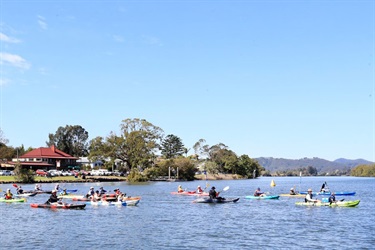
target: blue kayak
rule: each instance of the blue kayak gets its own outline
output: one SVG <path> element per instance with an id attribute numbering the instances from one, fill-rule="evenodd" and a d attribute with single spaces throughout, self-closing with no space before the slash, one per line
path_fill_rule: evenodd
<path id="1" fill-rule="evenodd" d="M 336 196 L 351 196 L 356 194 L 356 192 L 350 192 L 344 191 L 346 192 L 334 192 Z M 315 195 L 326 195 L 328 196 L 332 194 L 332 192 L 316 192 L 312 194 Z M 302 194 L 307 194 L 307 191 L 301 191 L 303 192 L 299 192 Z"/>
<path id="2" fill-rule="evenodd" d="M 258 200 L 263 199 L 279 199 L 279 196 L 277 195 L 266 195 L 264 196 L 245 196 L 246 199 L 260 199 Z"/>

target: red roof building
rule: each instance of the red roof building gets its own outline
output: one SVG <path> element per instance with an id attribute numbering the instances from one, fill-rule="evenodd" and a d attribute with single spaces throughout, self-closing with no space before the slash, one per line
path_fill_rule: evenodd
<path id="1" fill-rule="evenodd" d="M 33 150 L 21 156 L 17 159 L 13 159 L 11 163 L 13 166 L 19 162 L 23 167 L 28 167 L 31 169 L 43 169 L 47 170 L 54 169 L 58 169 L 58 170 L 67 168 L 69 166 L 75 166 L 76 162 L 79 158 L 69 155 L 58 149 L 54 145 L 48 148 L 41 147 Z"/>

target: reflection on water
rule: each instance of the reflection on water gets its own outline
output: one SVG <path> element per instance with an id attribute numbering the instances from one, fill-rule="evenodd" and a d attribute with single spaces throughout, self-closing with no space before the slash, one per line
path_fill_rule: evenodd
<path id="1" fill-rule="evenodd" d="M 375 243 L 374 231 L 375 205 L 373 195 L 375 178 L 335 177 L 280 177 L 278 178 L 261 178 L 254 180 L 210 181 L 210 186 L 215 185 L 219 190 L 226 186 L 231 188 L 221 196 L 242 198 L 238 203 L 214 204 L 193 204 L 194 197 L 182 197 L 169 194 L 180 184 L 189 189 L 195 189 L 197 185 L 206 186 L 204 181 L 174 183 L 162 182 L 151 183 L 144 185 L 129 185 L 125 183 L 96 183 L 95 189 L 102 185 L 107 190 L 118 188 L 132 196 L 143 196 L 141 201 L 137 207 L 93 207 L 88 204 L 85 210 L 54 210 L 29 207 L 31 203 L 42 203 L 48 199 L 48 195 L 39 195 L 29 198 L 25 204 L 0 204 L 0 243 L 3 249 L 77 249 L 81 248 L 88 249 L 220 249 L 300 249 L 304 248 L 313 249 L 352 249 L 354 241 L 357 248 L 372 249 Z M 332 191 L 357 191 L 356 197 L 346 196 L 346 200 L 361 199 L 359 207 L 351 208 L 310 207 L 293 205 L 299 199 L 282 197 L 278 200 L 245 200 L 244 197 L 251 194 L 258 187 L 273 194 L 287 193 L 292 186 L 302 190 L 310 188 L 317 191 L 326 180 Z M 78 189 L 82 195 L 88 191 L 90 184 L 64 184 L 69 189 Z M 42 188 L 53 189 L 54 184 L 45 184 Z M 276 187 L 270 188 L 271 179 L 275 181 Z M 0 185 L 0 189 L 4 190 L 11 185 Z M 33 185 L 24 185 L 24 189 L 32 189 Z"/>

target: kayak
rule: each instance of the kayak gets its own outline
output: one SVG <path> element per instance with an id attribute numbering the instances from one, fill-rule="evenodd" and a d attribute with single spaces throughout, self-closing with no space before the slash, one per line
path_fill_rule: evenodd
<path id="1" fill-rule="evenodd" d="M 303 198 L 307 195 L 303 194 L 297 194 L 293 195 L 289 194 L 280 194 L 279 196 L 283 197 L 296 198 Z"/>
<path id="2" fill-rule="evenodd" d="M 75 201 L 91 201 L 91 198 L 88 198 L 84 196 L 80 197 L 73 197 L 72 200 Z M 108 201 L 116 201 L 117 198 L 115 197 L 105 197 L 105 200 Z"/>
<path id="3" fill-rule="evenodd" d="M 35 192 L 33 193 L 29 193 L 15 194 L 16 197 L 32 197 L 38 194 Z"/>
<path id="4" fill-rule="evenodd" d="M 266 199 L 279 199 L 279 196 L 277 195 L 268 195 L 266 196 L 245 196 L 246 199 L 259 199 L 257 200 Z"/>
<path id="5" fill-rule="evenodd" d="M 233 202 L 233 203 L 237 202 L 240 198 L 230 199 L 231 198 L 226 198 L 218 200 L 219 199 L 213 199 L 205 197 L 201 198 L 199 198 L 193 201 L 195 203 L 229 203 Z"/>
<path id="6" fill-rule="evenodd" d="M 196 193 L 196 191 L 185 191 L 183 192 L 171 192 L 171 194 L 176 195 L 194 196 L 209 196 L 209 193 L 205 192 L 201 193 Z"/>
<path id="7" fill-rule="evenodd" d="M 356 194 L 356 192 L 351 192 L 345 191 L 343 192 L 334 192 L 336 196 L 351 196 Z M 332 194 L 332 192 L 316 192 L 312 194 L 315 195 L 328 195 L 328 196 Z M 304 194 L 306 195 L 308 193 L 305 191 L 303 191 L 299 193 Z"/>
<path id="8" fill-rule="evenodd" d="M 138 200 L 133 200 L 117 201 L 109 202 L 105 201 L 101 201 L 93 202 L 95 201 L 86 202 L 86 204 L 96 206 L 135 206 L 140 202 L 139 198 Z"/>
<path id="9" fill-rule="evenodd" d="M 10 199 L 0 198 L 0 202 L 12 203 L 17 202 L 24 202 L 27 200 L 24 198 L 18 198 Z"/>
<path id="10" fill-rule="evenodd" d="M 84 198 L 84 196 L 82 195 L 66 194 L 68 195 L 59 195 L 58 198 L 72 199 L 75 198 Z"/>
<path id="11" fill-rule="evenodd" d="M 77 189 L 67 189 L 67 191 L 66 189 L 67 193 L 74 193 L 78 191 Z"/>
<path id="12" fill-rule="evenodd" d="M 29 205 L 34 208 L 43 208 L 60 209 L 84 209 L 86 205 L 87 204 L 69 204 L 65 203 L 61 204 L 56 203 L 50 204 L 39 204 L 33 203 Z"/>
<path id="13" fill-rule="evenodd" d="M 322 206 L 339 207 L 353 207 L 357 206 L 360 202 L 360 200 L 355 200 L 351 201 L 339 201 L 331 203 L 327 202 L 298 202 L 294 203 L 297 205 L 310 206 Z"/>
<path id="14" fill-rule="evenodd" d="M 45 194 L 50 194 L 53 192 L 51 191 L 37 190 L 29 190 L 27 191 L 22 192 L 25 193 L 30 193 Z"/>

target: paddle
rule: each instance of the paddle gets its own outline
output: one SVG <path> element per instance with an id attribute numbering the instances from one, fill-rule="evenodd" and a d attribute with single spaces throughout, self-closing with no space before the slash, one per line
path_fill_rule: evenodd
<path id="1" fill-rule="evenodd" d="M 222 191 L 218 192 L 217 195 L 218 195 L 222 192 L 229 190 L 229 186 L 225 186 L 227 187 L 224 187 Z M 225 198 L 219 197 L 216 198 L 220 200 L 225 200 Z"/>

